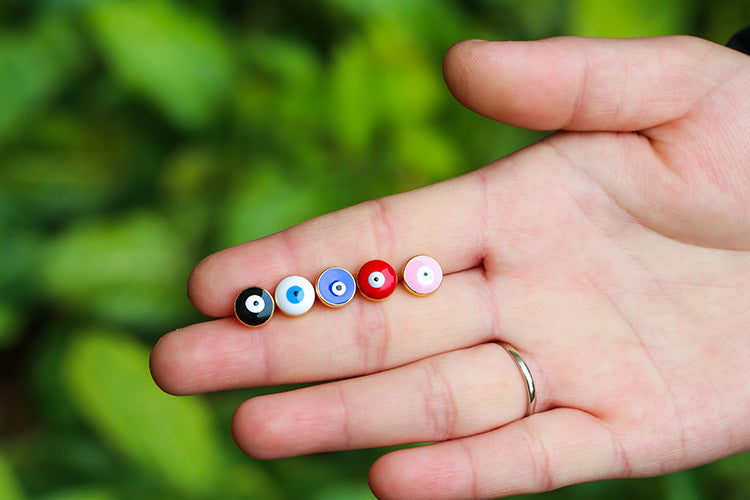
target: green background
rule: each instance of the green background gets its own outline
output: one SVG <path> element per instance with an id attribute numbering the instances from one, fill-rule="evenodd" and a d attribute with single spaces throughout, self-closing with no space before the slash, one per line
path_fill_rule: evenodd
<path id="1" fill-rule="evenodd" d="M 469 112 L 454 101 L 441 80 L 441 57 L 451 44 L 463 38 L 527 39 L 566 34 L 606 36 L 693 34 L 721 43 L 750 21 L 749 1 L 543 0 L 512 1 L 384 0 L 184 1 L 0 0 L 0 499 L 87 500 L 141 498 L 371 499 L 366 483 L 367 467 L 385 450 L 362 450 L 259 463 L 244 456 L 232 443 L 228 426 L 234 407 L 259 389 L 175 398 L 158 391 L 148 373 L 148 351 L 162 333 L 201 319 L 185 298 L 185 281 L 194 263 L 213 251 L 273 232 L 300 221 L 363 200 L 428 184 L 469 171 L 537 140 L 542 135 L 497 124 Z M 746 454 L 691 471 L 654 479 L 603 482 L 562 489 L 545 498 L 746 498 L 750 493 L 750 457 Z"/>

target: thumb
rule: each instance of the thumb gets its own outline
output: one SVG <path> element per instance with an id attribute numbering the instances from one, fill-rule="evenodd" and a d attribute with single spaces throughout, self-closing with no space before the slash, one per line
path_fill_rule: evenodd
<path id="1" fill-rule="evenodd" d="M 717 55 L 726 48 L 697 38 L 681 36 L 643 39 L 604 39 L 563 37 L 530 42 L 491 42 L 472 40 L 460 42 L 450 48 L 444 59 L 443 69 L 446 82 L 450 90 L 461 103 L 478 113 L 499 121 L 526 128 L 549 130 L 560 129 L 577 130 L 635 131 L 654 127 L 682 116 L 721 79 L 721 73 L 732 69 L 726 63 L 726 54 Z"/>

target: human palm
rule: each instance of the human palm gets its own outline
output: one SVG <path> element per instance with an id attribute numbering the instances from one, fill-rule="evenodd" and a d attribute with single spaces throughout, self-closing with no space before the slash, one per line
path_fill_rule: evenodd
<path id="1" fill-rule="evenodd" d="M 470 108 L 498 120 L 525 127 L 562 130 L 539 143 L 467 175 L 415 191 L 369 202 L 315 219 L 271 236 L 216 253 L 199 264 L 189 280 L 190 298 L 200 311 L 221 319 L 184 328 L 161 338 L 152 355 L 153 378 L 169 393 L 184 394 L 241 387 L 333 380 L 337 381 L 249 400 L 236 411 L 232 428 L 236 443 L 252 457 L 273 458 L 325 451 L 428 441 L 436 444 L 387 453 L 373 465 L 369 481 L 377 496 L 423 498 L 485 497 L 544 490 L 586 480 L 659 474 L 687 468 L 749 448 L 750 382 L 747 363 L 750 337 L 750 106 L 744 98 L 750 77 L 750 57 L 702 41 L 680 37 L 623 41 L 562 38 L 530 43 L 464 42 L 451 49 L 445 60 L 446 82 L 457 97 Z M 437 258 L 446 274 L 441 290 L 425 299 L 400 290 L 379 304 L 359 299 L 339 311 L 316 307 L 302 319 L 276 317 L 261 330 L 249 330 L 230 317 L 235 294 L 249 284 L 270 288 L 290 273 L 312 278 L 332 264 L 355 270 L 368 259 L 382 258 L 398 266 L 420 252 Z M 539 394 L 536 413 L 526 418 L 526 390 L 515 364 L 497 341 L 514 344 L 530 367 Z"/>

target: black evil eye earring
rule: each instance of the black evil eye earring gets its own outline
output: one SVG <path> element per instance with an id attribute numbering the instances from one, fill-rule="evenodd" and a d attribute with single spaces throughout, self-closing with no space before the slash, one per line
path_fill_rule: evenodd
<path id="1" fill-rule="evenodd" d="M 274 301 L 270 293 L 264 289 L 259 287 L 249 287 L 238 294 L 235 301 L 234 307 L 235 315 L 240 322 L 247 326 L 256 327 L 261 326 L 267 322 L 273 314 L 274 310 Z"/>

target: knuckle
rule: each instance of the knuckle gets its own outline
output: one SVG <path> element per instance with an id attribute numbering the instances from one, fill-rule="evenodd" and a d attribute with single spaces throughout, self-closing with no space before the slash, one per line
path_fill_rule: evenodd
<path id="1" fill-rule="evenodd" d="M 424 374 L 423 391 L 424 414 L 430 425 L 430 431 L 434 438 L 441 440 L 452 438 L 456 435 L 456 428 L 458 420 L 458 408 L 451 385 L 437 360 L 429 359 L 423 365 Z"/>

